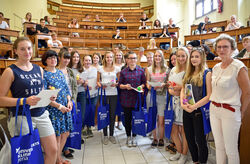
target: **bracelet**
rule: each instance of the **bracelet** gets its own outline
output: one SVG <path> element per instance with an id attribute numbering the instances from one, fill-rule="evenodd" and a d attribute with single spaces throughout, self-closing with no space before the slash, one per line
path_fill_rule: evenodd
<path id="1" fill-rule="evenodd" d="M 21 98 L 20 101 L 20 105 L 23 105 L 23 99 L 25 98 Z"/>
<path id="2" fill-rule="evenodd" d="M 58 109 L 61 110 L 63 106 L 60 104 L 59 105 Z"/>

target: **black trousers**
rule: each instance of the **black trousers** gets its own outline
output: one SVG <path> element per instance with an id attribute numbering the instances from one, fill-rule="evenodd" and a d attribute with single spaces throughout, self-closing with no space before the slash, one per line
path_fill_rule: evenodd
<path id="1" fill-rule="evenodd" d="M 133 110 L 134 112 L 135 108 L 129 107 L 123 107 L 125 120 L 125 126 L 124 124 L 125 128 L 127 137 L 130 137 L 131 136 L 132 126 L 132 112 Z M 133 137 L 137 135 L 136 134 L 132 134 Z"/>
<path id="2" fill-rule="evenodd" d="M 183 113 L 183 122 L 184 130 L 186 137 L 188 145 L 192 158 L 193 162 L 207 163 L 208 154 L 208 150 L 207 146 L 206 137 L 204 134 L 203 121 L 202 114 L 200 109 L 198 109 L 190 113 L 189 113 L 184 110 Z"/>
<path id="3" fill-rule="evenodd" d="M 109 135 L 112 136 L 113 136 L 114 131 L 115 119 L 115 113 L 117 102 L 117 95 L 113 95 L 115 96 L 106 96 L 106 101 L 108 105 L 109 103 L 109 115 L 110 119 L 109 130 Z M 103 129 L 104 136 L 107 136 L 107 127 Z M 104 105 L 104 102 L 103 103 Z"/>

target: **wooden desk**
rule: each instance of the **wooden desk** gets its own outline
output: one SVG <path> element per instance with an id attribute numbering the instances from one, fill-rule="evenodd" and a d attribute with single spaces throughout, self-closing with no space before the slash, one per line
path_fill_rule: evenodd
<path id="1" fill-rule="evenodd" d="M 78 7 L 74 7 L 62 5 L 60 7 L 61 11 L 68 10 L 75 11 L 73 10 L 78 11 L 84 11 L 92 14 L 94 13 L 99 14 L 99 13 L 103 14 L 104 13 L 112 15 L 114 14 L 121 13 L 128 14 L 132 14 L 143 15 L 141 14 L 145 11 L 142 9 L 105 9 L 89 8 Z"/>
<path id="2" fill-rule="evenodd" d="M 125 7 L 134 8 L 140 8 L 140 3 L 103 3 L 87 2 L 78 1 L 66 0 L 62 0 L 62 3 L 65 4 L 77 5 L 84 6 L 99 7 L 112 7 L 127 8 Z"/>
<path id="3" fill-rule="evenodd" d="M 127 29 L 135 28 L 138 29 L 141 24 L 141 22 L 127 22 L 121 23 L 123 22 L 99 22 L 83 21 L 78 21 L 79 25 L 86 26 L 98 26 L 111 27 L 112 29 L 116 29 L 118 27 L 127 27 Z M 53 23 L 56 24 L 57 27 L 68 27 L 68 24 L 71 22 L 68 20 L 62 20 L 57 18 L 53 18 Z M 147 24 L 146 25 L 151 27 L 153 22 L 149 21 L 145 23 Z"/>
<path id="4" fill-rule="evenodd" d="M 36 36 L 35 34 L 35 51 L 36 57 L 40 57 L 38 56 L 39 52 L 38 54 L 39 47 L 38 49 L 38 40 L 47 40 L 45 41 L 50 40 L 52 39 L 50 35 L 41 34 L 37 34 Z"/>
<path id="5" fill-rule="evenodd" d="M 246 27 L 244 28 L 243 28 L 232 30 L 220 32 L 211 33 L 196 35 L 188 35 L 184 36 L 184 45 L 185 43 L 185 46 L 187 41 L 198 40 L 201 42 L 202 42 L 202 40 L 210 39 L 214 39 L 219 36 L 219 35 L 224 33 L 230 35 L 230 36 L 234 36 L 236 37 L 235 41 L 238 42 L 239 42 L 239 35 L 245 34 L 249 34 L 250 32 L 250 27 Z"/>
<path id="6" fill-rule="evenodd" d="M 24 25 L 24 36 L 27 36 L 27 28 L 36 28 L 36 23 L 32 22 L 25 22 Z M 57 31 L 57 27 L 52 25 L 46 25 L 47 28 L 51 31 Z"/>
<path id="7" fill-rule="evenodd" d="M 224 29 L 225 29 L 228 23 L 227 19 L 226 21 L 223 21 L 211 23 L 206 25 L 205 28 L 208 29 L 216 27 L 224 27 Z M 193 35 L 193 31 L 195 31 L 198 27 L 198 25 L 192 25 L 191 27 L 191 31 L 190 35 Z"/>
<path id="8" fill-rule="evenodd" d="M 81 13 L 77 12 L 78 13 L 70 12 L 66 12 L 58 11 L 56 12 L 57 18 L 61 19 L 72 20 L 74 18 L 78 19 L 79 20 L 83 20 L 85 17 L 85 13 L 79 12 Z M 110 21 L 115 22 L 118 17 L 119 19 L 119 14 L 109 15 L 111 14 L 99 14 L 100 19 L 105 22 L 106 22 Z M 134 22 L 138 21 L 139 23 L 140 17 L 137 15 L 124 15 L 124 17 L 127 21 L 128 22 Z M 95 19 L 95 15 L 97 14 L 89 14 L 93 20 Z"/>
<path id="9" fill-rule="evenodd" d="M 2 35 L 10 37 L 14 37 L 18 38 L 19 36 L 19 31 L 14 30 L 0 29 L 0 35 Z M 13 58 L 14 57 L 13 48 L 13 44 L 11 43 L 0 42 L 0 50 L 3 50 L 5 54 L 5 50 L 7 53 L 7 51 L 11 51 L 11 56 L 9 56 Z"/>
<path id="10" fill-rule="evenodd" d="M 71 33 L 75 32 L 79 33 L 81 37 L 86 38 L 112 38 L 112 36 L 116 34 L 116 31 L 114 30 L 110 30 L 106 29 L 102 30 L 89 29 L 91 30 L 79 28 L 78 29 L 74 28 L 72 28 L 58 27 L 57 29 L 57 33 L 58 35 L 62 34 L 66 35 L 71 36 Z M 132 38 L 139 38 L 139 35 L 142 34 L 148 34 L 149 37 L 153 35 L 151 34 L 157 33 L 161 33 L 162 31 L 162 29 L 146 29 L 138 30 L 129 29 L 125 30 L 120 30 L 120 36 L 125 39 Z M 169 32 L 175 32 L 178 39 L 179 35 L 179 28 L 177 27 L 175 28 L 171 28 L 170 27 Z"/>

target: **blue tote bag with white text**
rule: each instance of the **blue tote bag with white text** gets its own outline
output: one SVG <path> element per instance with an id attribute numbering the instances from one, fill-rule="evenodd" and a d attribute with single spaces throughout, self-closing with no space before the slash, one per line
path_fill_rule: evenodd
<path id="1" fill-rule="evenodd" d="M 43 164 L 44 160 L 40 142 L 40 139 L 38 129 L 33 129 L 29 105 L 26 105 L 26 98 L 24 98 L 23 103 L 23 112 L 22 117 L 26 117 L 27 119 L 28 124 L 30 132 L 26 135 L 22 135 L 22 124 L 21 122 L 20 132 L 18 136 L 14 136 L 11 140 L 11 156 L 12 164 Z M 19 98 L 17 102 L 16 108 L 15 125 L 17 128 L 17 120 L 20 98 Z"/>

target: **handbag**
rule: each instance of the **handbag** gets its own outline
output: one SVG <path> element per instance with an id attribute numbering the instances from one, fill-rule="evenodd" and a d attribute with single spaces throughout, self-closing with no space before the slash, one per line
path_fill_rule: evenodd
<path id="1" fill-rule="evenodd" d="M 104 95 L 102 95 L 102 90 L 103 90 L 101 87 L 100 105 L 98 108 L 97 122 L 98 124 L 98 130 L 100 130 L 108 126 L 110 122 L 109 111 L 109 106 L 106 101 L 106 97 L 105 88 L 104 91 Z M 103 101 L 103 97 L 104 99 L 104 104 Z"/>
<path id="2" fill-rule="evenodd" d="M 81 106 L 81 104 L 79 103 L 77 103 L 77 109 L 74 102 L 72 100 L 73 104 L 73 107 L 71 112 L 72 116 L 73 125 L 73 129 L 70 133 L 65 144 L 66 147 L 68 147 L 81 150 L 81 137 L 82 123 Z"/>
<path id="3" fill-rule="evenodd" d="M 170 139 L 172 128 L 173 123 L 174 119 L 173 103 L 173 102 L 172 98 L 174 97 L 167 92 L 166 99 L 166 109 L 164 111 L 164 118 L 165 130 L 165 134 L 166 138 Z M 169 109 L 170 107 L 170 111 Z"/>
<path id="4" fill-rule="evenodd" d="M 84 125 L 89 126 L 94 126 L 95 124 L 94 120 L 95 118 L 95 106 L 92 105 L 91 102 L 89 90 L 88 86 L 87 85 L 86 95 L 86 99 L 87 99 L 85 111 L 84 121 Z"/>
<path id="5" fill-rule="evenodd" d="M 141 106 L 141 93 L 138 93 L 138 98 L 135 108 L 137 110 L 139 106 L 139 111 L 132 111 L 132 133 L 134 134 L 143 135 L 141 136 L 146 136 L 145 119 L 144 113 Z"/>
<path id="6" fill-rule="evenodd" d="M 151 95 L 150 102 L 152 99 L 153 103 L 152 107 L 149 107 L 148 113 L 147 132 L 148 133 L 152 131 L 156 128 L 156 122 L 157 112 L 156 97 L 156 90 L 154 90 L 153 86 L 151 89 Z"/>
<path id="7" fill-rule="evenodd" d="M 11 162 L 11 147 L 9 141 L 5 132 L 1 124 L 0 125 L 0 131 L 2 131 L 2 133 L 4 136 L 4 140 L 2 141 L 0 137 L 0 143 L 2 144 L 2 148 L 0 150 L 0 163 L 3 164 L 10 164 Z"/>
<path id="8" fill-rule="evenodd" d="M 210 100 L 208 103 L 201 107 L 200 108 L 202 113 L 203 123 L 204 133 L 205 135 L 209 133 L 210 132 L 211 132 L 210 118 L 209 116 Z M 202 94 L 203 92 L 203 97 L 207 96 L 206 95 L 206 75 L 208 71 L 209 70 L 205 70 L 204 72 L 203 79 L 203 89 Z"/>
<path id="9" fill-rule="evenodd" d="M 24 98 L 23 101 L 23 108 L 22 117 L 26 116 L 30 132 L 26 135 L 22 135 L 22 124 L 23 120 L 22 120 L 20 129 L 20 133 L 19 136 L 14 136 L 11 140 L 11 156 L 12 164 L 35 164 L 33 163 L 39 164 L 43 164 L 44 160 L 40 142 L 40 138 L 39 136 L 38 129 L 33 130 L 31 117 L 30 110 L 28 105 L 26 105 L 26 98 Z M 17 102 L 16 109 L 15 124 L 16 129 L 17 127 L 17 120 L 20 98 L 19 98 Z"/>

